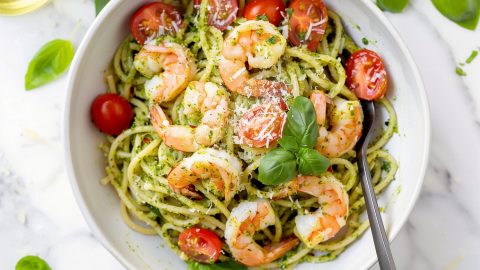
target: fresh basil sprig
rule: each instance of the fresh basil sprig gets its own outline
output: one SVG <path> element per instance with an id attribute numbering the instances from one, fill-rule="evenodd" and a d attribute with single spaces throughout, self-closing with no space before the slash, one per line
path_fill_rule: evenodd
<path id="1" fill-rule="evenodd" d="M 281 148 L 276 148 L 270 152 L 264 157 L 260 163 L 259 168 L 259 179 L 263 184 L 268 185 L 275 185 L 284 183 L 289 181 L 294 178 L 297 174 L 297 166 L 296 157 L 293 153 L 288 150 Z"/>
<path id="2" fill-rule="evenodd" d="M 26 90 L 30 90 L 48 83 L 58 78 L 67 70 L 73 58 L 75 49 L 72 43 L 68 40 L 56 39 L 49 42 L 42 47 L 39 50 L 30 62 L 25 77 L 25 86 Z"/>
<path id="3" fill-rule="evenodd" d="M 394 13 L 399 13 L 403 11 L 408 4 L 409 2 L 409 0 L 377 0 L 376 2 L 378 7 L 383 10 L 385 10 Z"/>
<path id="4" fill-rule="evenodd" d="M 316 116 L 314 107 L 310 100 L 304 97 L 300 96 L 295 99 L 293 104 L 287 114 L 287 120 L 283 132 L 283 136 L 279 141 L 279 147 L 269 152 L 261 161 L 259 167 L 259 181 L 266 185 L 276 185 L 288 182 L 299 174 L 306 175 L 318 175 L 326 171 L 329 165 L 329 160 L 313 149 L 316 144 L 318 136 L 318 126 L 316 122 Z"/>
<path id="5" fill-rule="evenodd" d="M 284 136 L 294 137 L 297 140 L 300 147 L 305 147 L 312 148 L 316 145 L 318 134 L 318 126 L 316 122 L 316 115 L 314 107 L 310 100 L 304 97 L 297 97 L 294 102 L 287 114 L 287 121 L 284 128 L 283 132 Z"/>
<path id="6" fill-rule="evenodd" d="M 300 149 L 300 145 L 295 136 L 286 135 L 285 132 L 282 137 L 278 142 L 281 147 L 289 151 L 294 153 L 299 151 L 298 150 Z"/>
<path id="7" fill-rule="evenodd" d="M 308 148 L 301 148 L 298 154 L 298 162 L 299 170 L 300 174 L 305 175 L 319 175 L 327 170 L 329 166 L 329 160 L 325 157 L 320 154 L 317 150 Z"/>
<path id="8" fill-rule="evenodd" d="M 203 264 L 196 262 L 189 262 L 188 265 L 188 270 L 245 270 L 248 268 L 245 266 L 240 264 L 233 261 L 226 261 L 228 262 L 224 262 L 213 264 Z"/>
<path id="9" fill-rule="evenodd" d="M 475 30 L 477 26 L 479 20 L 480 12 L 480 1 L 476 0 L 432 0 L 434 5 L 440 13 L 452 21 L 465 28 L 471 30 Z"/>
<path id="10" fill-rule="evenodd" d="M 25 256 L 18 261 L 15 267 L 15 270 L 51 270 L 50 266 L 44 260 L 37 256 Z"/>

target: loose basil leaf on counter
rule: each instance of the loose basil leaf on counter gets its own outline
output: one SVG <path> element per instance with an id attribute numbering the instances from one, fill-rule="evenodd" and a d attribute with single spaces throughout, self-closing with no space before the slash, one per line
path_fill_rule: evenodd
<path id="1" fill-rule="evenodd" d="M 376 2 L 378 7 L 383 10 L 388 11 L 394 13 L 399 13 L 403 11 L 405 9 L 409 2 L 409 0 L 377 0 Z"/>
<path id="2" fill-rule="evenodd" d="M 318 134 L 318 126 L 316 122 L 316 117 L 315 110 L 312 103 L 307 97 L 300 96 L 295 98 L 294 102 L 287 114 L 287 121 L 284 128 L 283 133 L 286 136 L 292 136 L 298 140 L 299 145 L 303 147 L 307 147 L 311 148 L 315 146 L 317 140 Z"/>
<path id="3" fill-rule="evenodd" d="M 245 270 L 248 268 L 245 266 L 240 264 L 233 261 L 226 261 L 228 262 L 223 262 L 215 264 L 203 264 L 196 262 L 189 262 L 188 266 L 188 270 Z"/>
<path id="4" fill-rule="evenodd" d="M 44 260 L 37 256 L 25 256 L 18 261 L 15 267 L 15 270 L 51 270 L 50 266 Z"/>
<path id="5" fill-rule="evenodd" d="M 291 152 L 285 149 L 281 148 L 276 148 L 268 153 L 261 161 L 259 167 L 259 181 L 266 185 L 276 185 L 281 184 L 287 182 L 292 179 L 297 175 L 297 168 L 296 159 L 295 155 Z"/>
<path id="6" fill-rule="evenodd" d="M 97 16 L 100 12 L 110 0 L 95 0 L 95 4 L 96 14 Z"/>
<path id="7" fill-rule="evenodd" d="M 294 153 L 298 152 L 299 148 L 299 145 L 297 140 L 295 137 L 291 136 L 284 135 L 278 142 L 281 147 Z"/>
<path id="8" fill-rule="evenodd" d="M 316 150 L 308 148 L 302 148 L 298 153 L 297 157 L 298 157 L 299 170 L 300 174 L 305 175 L 312 175 L 317 176 L 321 174 L 326 171 L 330 164 L 330 161 Z"/>
<path id="9" fill-rule="evenodd" d="M 432 2 L 439 12 L 446 17 L 452 21 L 465 28 L 471 30 L 475 30 L 478 24 L 480 13 L 480 1 L 476 0 L 432 0 Z"/>
<path id="10" fill-rule="evenodd" d="M 66 71 L 70 64 L 73 58 L 75 49 L 72 43 L 69 40 L 55 39 L 44 45 L 36 54 L 30 62 L 25 78 L 25 86 L 26 90 L 30 90 L 48 83 L 56 79 Z"/>

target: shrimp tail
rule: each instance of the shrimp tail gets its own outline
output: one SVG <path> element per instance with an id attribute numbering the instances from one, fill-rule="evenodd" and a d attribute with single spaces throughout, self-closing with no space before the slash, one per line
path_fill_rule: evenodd
<path id="1" fill-rule="evenodd" d="M 285 239 L 277 243 L 273 243 L 264 247 L 264 250 L 267 255 L 268 259 L 268 261 L 274 261 L 283 256 L 287 252 L 294 248 L 295 247 L 300 243 L 299 239 L 295 237 L 291 237 L 286 239 Z"/>

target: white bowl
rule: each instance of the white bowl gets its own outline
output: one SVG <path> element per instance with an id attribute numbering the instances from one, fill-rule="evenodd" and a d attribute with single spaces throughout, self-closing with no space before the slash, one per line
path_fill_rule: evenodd
<path id="1" fill-rule="evenodd" d="M 76 198 L 85 218 L 95 235 L 112 254 L 128 269 L 186 269 L 185 265 L 163 242 L 159 236 L 145 236 L 132 231 L 122 221 L 119 208 L 119 200 L 111 187 L 101 185 L 99 180 L 104 176 L 105 160 L 97 145 L 105 139 L 91 122 L 89 112 L 90 104 L 97 95 L 104 92 L 106 88 L 103 79 L 103 71 L 108 65 L 117 47 L 129 32 L 128 22 L 131 14 L 148 0 L 136 1 L 112 0 L 101 13 L 90 28 L 77 52 L 69 73 L 68 94 L 65 108 L 64 137 L 67 169 Z M 369 45 L 385 59 L 391 82 L 389 92 L 398 115 L 398 133 L 388 145 L 388 149 L 399 161 L 400 167 L 395 180 L 382 195 L 380 199 L 380 206 L 388 205 L 384 216 L 390 240 L 396 236 L 409 215 L 421 188 L 427 162 L 430 136 L 430 124 L 428 106 L 424 89 L 418 72 L 411 55 L 395 30 L 383 14 L 371 1 L 333 0 L 326 0 L 327 5 L 342 16 L 346 29 L 359 44 L 364 36 L 371 41 Z M 334 261 L 318 265 L 304 264 L 297 269 L 367 269 L 377 260 L 372 240 L 371 233 L 367 232 Z"/>

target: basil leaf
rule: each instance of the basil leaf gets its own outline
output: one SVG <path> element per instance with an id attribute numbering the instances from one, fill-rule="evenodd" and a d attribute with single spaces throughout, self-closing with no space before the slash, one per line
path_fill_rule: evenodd
<path id="1" fill-rule="evenodd" d="M 37 256 L 25 256 L 18 261 L 15 267 L 15 270 L 51 270 L 50 266 L 44 260 Z"/>
<path id="2" fill-rule="evenodd" d="M 316 150 L 307 148 L 302 148 L 298 153 L 299 172 L 303 175 L 312 175 L 317 176 L 325 172 L 328 168 L 330 164 L 330 161 Z"/>
<path id="3" fill-rule="evenodd" d="M 278 142 L 281 147 L 294 153 L 295 153 L 299 150 L 299 146 L 298 142 L 296 138 L 292 136 L 284 135 Z"/>
<path id="4" fill-rule="evenodd" d="M 432 2 L 439 12 L 446 17 L 452 21 L 465 28 L 471 30 L 475 30 L 477 26 L 479 20 L 480 12 L 480 1 L 476 0 L 432 0 Z"/>
<path id="5" fill-rule="evenodd" d="M 226 261 L 228 262 L 223 262 L 215 264 L 203 264 L 196 262 L 189 262 L 188 265 L 188 270 L 230 270 L 228 269 L 235 270 L 245 270 L 248 268 L 247 267 L 236 262 L 232 261 Z"/>
<path id="6" fill-rule="evenodd" d="M 26 90 L 30 90 L 48 83 L 58 78 L 69 67 L 74 55 L 74 46 L 70 41 L 66 40 L 57 39 L 49 42 L 42 47 L 36 54 L 30 62 L 25 78 L 25 86 Z"/>
<path id="7" fill-rule="evenodd" d="M 318 126 L 316 122 L 316 117 L 315 110 L 312 103 L 308 98 L 301 96 L 295 98 L 294 102 L 287 114 L 287 121 L 285 125 L 284 132 L 285 136 L 292 136 L 296 138 L 300 146 L 307 147 L 311 148 L 315 146 L 318 136 Z"/>
<path id="8" fill-rule="evenodd" d="M 95 0 L 95 5 L 96 15 L 98 15 L 102 9 L 107 5 L 110 0 Z"/>
<path id="9" fill-rule="evenodd" d="M 233 261 L 226 261 L 228 262 L 223 262 L 215 264 L 214 266 L 218 268 L 213 268 L 216 270 L 224 269 L 241 270 L 246 270 L 247 268 L 247 267 L 243 265 Z"/>
<path id="10" fill-rule="evenodd" d="M 281 184 L 287 182 L 292 179 L 297 175 L 297 167 L 295 155 L 289 151 L 285 149 L 280 148 L 276 148 L 268 153 L 261 161 L 259 167 L 259 181 L 266 185 L 276 185 Z"/>
<path id="11" fill-rule="evenodd" d="M 379 8 L 385 11 L 388 11 L 394 13 L 399 13 L 403 11 L 408 4 L 409 2 L 409 0 L 377 0 L 376 3 Z"/>

